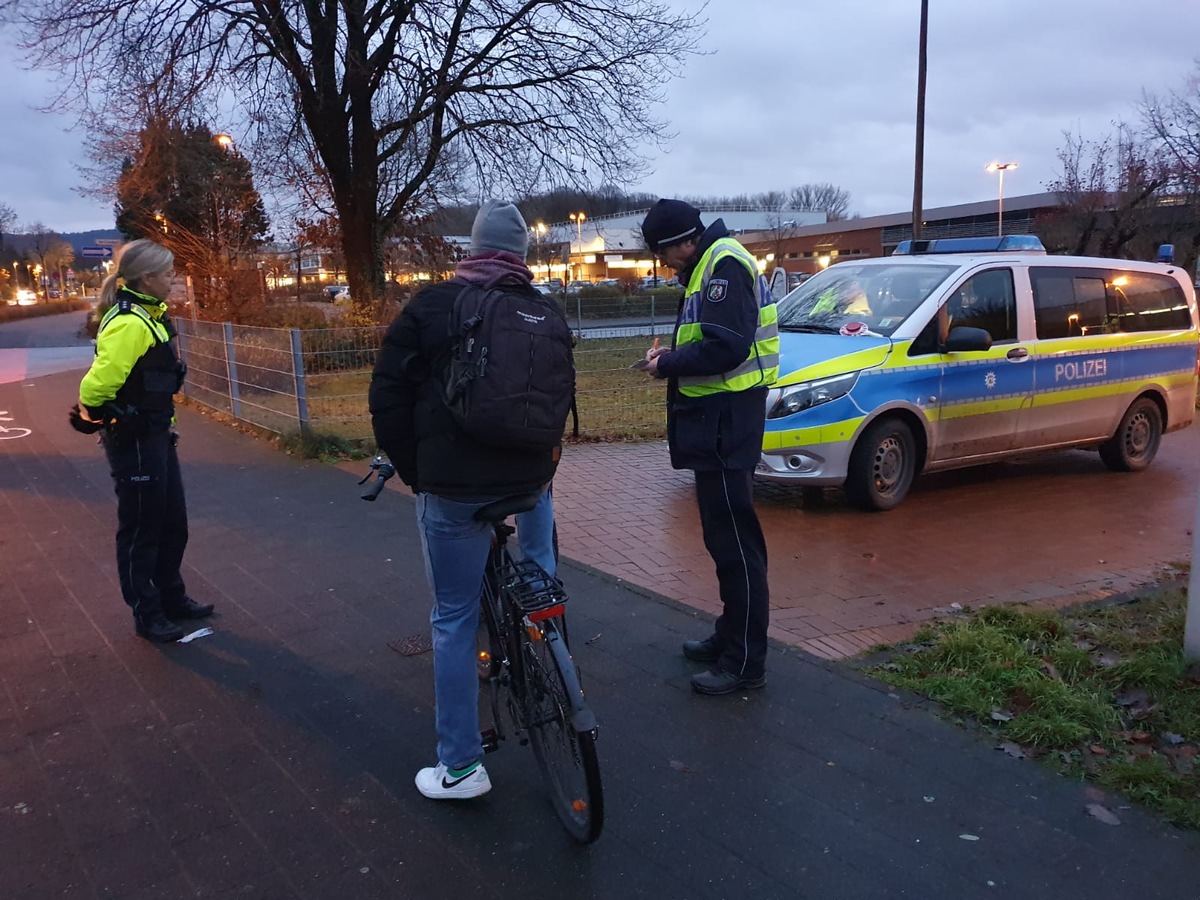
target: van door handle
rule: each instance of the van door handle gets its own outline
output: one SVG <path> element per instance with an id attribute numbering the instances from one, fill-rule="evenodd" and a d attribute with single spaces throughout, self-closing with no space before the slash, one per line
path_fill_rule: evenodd
<path id="1" fill-rule="evenodd" d="M 1012 361 L 1023 361 L 1029 357 L 1029 353 L 1026 347 L 1016 347 L 1009 350 L 1006 355 L 1006 358 Z"/>

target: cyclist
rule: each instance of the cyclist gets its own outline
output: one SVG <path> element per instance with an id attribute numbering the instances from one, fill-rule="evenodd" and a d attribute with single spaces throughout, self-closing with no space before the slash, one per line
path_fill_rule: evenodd
<path id="1" fill-rule="evenodd" d="M 557 467 L 561 446 L 546 450 L 498 451 L 473 439 L 457 425 L 443 399 L 441 378 L 450 350 L 449 318 L 461 285 L 445 282 L 425 287 L 415 295 L 386 332 L 369 388 L 369 405 L 376 442 L 388 455 L 398 475 L 416 494 L 416 511 L 434 602 L 432 618 L 438 763 L 416 773 L 416 789 L 431 799 L 467 799 L 489 792 L 491 783 L 483 764 L 478 712 L 478 680 L 475 654 L 482 582 L 491 542 L 492 525 L 474 520 L 474 513 L 487 503 L 510 495 L 543 491 L 541 500 L 533 511 L 517 517 L 518 534 L 523 553 L 554 575 L 552 500 L 548 488 Z M 537 295 L 527 264 L 528 226 L 514 204 L 492 200 L 484 204 L 473 223 L 468 256 L 457 265 L 458 279 Z"/>

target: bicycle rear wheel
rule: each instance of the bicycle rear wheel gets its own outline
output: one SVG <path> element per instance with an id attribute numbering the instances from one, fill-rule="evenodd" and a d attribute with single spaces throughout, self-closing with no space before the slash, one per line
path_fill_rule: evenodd
<path id="1" fill-rule="evenodd" d="M 596 731 L 593 723 L 581 730 L 573 720 L 572 694 L 581 694 L 576 670 L 555 619 L 545 621 L 537 639 L 531 633 L 525 641 L 524 677 L 527 718 L 526 727 L 535 757 L 550 789 L 551 800 L 556 812 L 571 836 L 582 844 L 597 840 L 603 826 L 604 810 L 599 764 L 595 746 Z"/>

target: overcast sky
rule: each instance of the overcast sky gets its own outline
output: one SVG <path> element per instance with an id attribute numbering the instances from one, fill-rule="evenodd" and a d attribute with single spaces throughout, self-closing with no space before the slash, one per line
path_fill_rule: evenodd
<path id="1" fill-rule="evenodd" d="M 867 216 L 910 210 L 912 205 L 919 0 L 846 0 L 820 4 L 799 0 L 710 0 L 705 45 L 710 54 L 686 61 L 662 111 L 677 136 L 654 161 L 655 173 L 628 189 L 665 195 L 714 196 L 787 189 L 808 182 L 831 182 L 851 193 L 851 211 Z M 1057 173 L 1057 154 L 1066 129 L 1096 140 L 1110 133 L 1116 120 L 1135 121 L 1143 91 L 1161 95 L 1184 89 L 1195 76 L 1200 46 L 1200 1 L 1172 0 L 1144 3 L 1127 0 L 930 0 L 924 194 L 925 208 L 990 199 L 997 194 L 997 176 L 983 170 L 988 161 L 1019 162 L 1005 177 L 1005 196 L 1041 192 Z M 68 118 L 34 111 L 49 95 L 43 76 L 22 71 L 7 54 L 0 61 L 0 200 L 13 207 L 24 225 L 37 220 L 60 232 L 112 227 L 112 206 L 79 197 L 81 138 Z M 666 0 L 684 10 L 698 4 Z"/>

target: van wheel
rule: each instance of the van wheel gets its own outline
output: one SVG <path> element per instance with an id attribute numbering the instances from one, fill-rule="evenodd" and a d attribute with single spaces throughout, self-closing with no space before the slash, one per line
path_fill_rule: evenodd
<path id="1" fill-rule="evenodd" d="M 1163 420 L 1161 410 L 1155 401 L 1147 397 L 1139 397 L 1127 410 L 1114 436 L 1099 447 L 1100 457 L 1108 468 L 1114 471 L 1139 471 L 1146 468 L 1157 455 L 1163 433 Z"/>
<path id="2" fill-rule="evenodd" d="M 845 488 L 846 495 L 851 504 L 865 511 L 881 511 L 893 509 L 905 498 L 915 478 L 917 455 L 916 443 L 911 428 L 899 418 L 886 418 L 872 423 L 862 435 L 852 451 Z"/>

